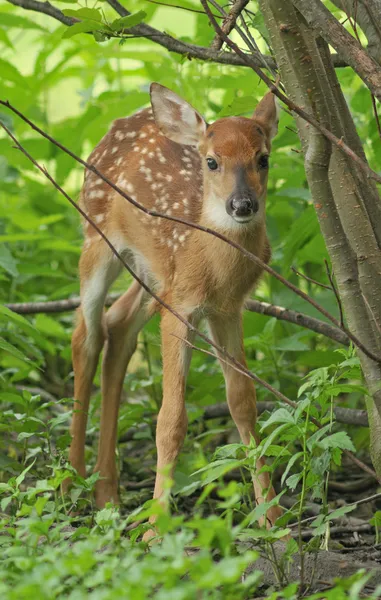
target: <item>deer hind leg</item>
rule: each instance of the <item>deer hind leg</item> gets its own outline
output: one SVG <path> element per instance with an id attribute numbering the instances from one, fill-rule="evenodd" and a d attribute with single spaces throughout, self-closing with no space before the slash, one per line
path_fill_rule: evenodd
<path id="1" fill-rule="evenodd" d="M 72 440 L 69 452 L 69 461 L 81 476 L 86 476 L 85 455 L 85 438 L 89 404 L 92 388 L 92 384 L 105 337 L 103 321 L 104 302 L 109 287 L 116 278 L 120 270 L 119 264 L 108 249 L 102 247 L 100 242 L 90 254 L 89 247 L 85 248 L 82 254 L 80 262 L 81 294 L 81 308 L 78 312 L 79 318 L 72 339 L 72 351 L 74 375 L 74 411 L 70 429 Z M 65 483 L 66 489 L 70 482 Z M 94 247 L 97 242 L 93 242 Z"/>
<path id="2" fill-rule="evenodd" d="M 225 379 L 228 406 L 232 417 L 239 431 L 241 439 L 244 444 L 249 444 L 251 436 L 259 443 L 259 439 L 255 432 L 255 427 L 257 415 L 255 387 L 253 381 L 227 364 L 223 356 L 218 355 Z M 214 315 L 208 321 L 212 337 L 216 344 L 225 349 L 238 361 L 246 367 L 245 355 L 243 347 L 242 324 L 241 313 L 232 315 Z M 274 498 L 275 492 L 271 484 L 268 472 L 258 473 L 265 463 L 263 459 L 259 459 L 256 464 L 253 479 L 254 492 L 257 504 Z M 267 525 L 272 525 L 281 514 L 280 508 L 276 506 L 269 509 L 267 516 Z"/>
<path id="3" fill-rule="evenodd" d="M 191 349 L 184 340 L 190 341 L 194 337 L 186 326 L 179 319 L 169 312 L 165 311 L 162 317 L 161 328 L 162 338 L 163 382 L 163 397 L 162 404 L 158 417 L 156 435 L 157 457 L 157 470 L 154 493 L 154 499 L 161 499 L 164 506 L 166 505 L 165 490 L 166 478 L 172 476 L 177 458 L 181 449 L 186 434 L 188 421 L 185 406 L 185 386 L 191 358 Z M 143 540 L 147 541 L 156 534 L 152 529 L 144 534 Z M 149 519 L 152 524 L 156 521 L 154 516 Z M 195 323 L 194 318 L 191 323 Z"/>
<path id="4" fill-rule="evenodd" d="M 118 503 L 118 480 L 115 455 L 119 406 L 121 393 L 126 370 L 129 362 L 136 348 L 138 333 L 153 313 L 147 307 L 148 295 L 140 285 L 135 281 L 126 293 L 114 303 L 107 313 L 105 321 L 107 332 L 107 338 L 102 367 L 102 401 L 99 445 L 97 462 L 94 471 L 99 471 L 101 479 L 96 483 L 96 491 L 95 495 L 97 508 L 102 508 L 108 502 Z"/>

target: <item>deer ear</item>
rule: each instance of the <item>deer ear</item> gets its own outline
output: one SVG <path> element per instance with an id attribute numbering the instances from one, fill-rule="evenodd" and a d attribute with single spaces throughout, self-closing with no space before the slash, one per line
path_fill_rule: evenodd
<path id="1" fill-rule="evenodd" d="M 180 144 L 196 146 L 198 145 L 206 131 L 207 126 L 205 121 L 201 115 L 189 104 L 169 89 L 157 83 L 152 83 L 150 89 L 151 103 L 156 124 L 162 133 L 171 140 Z"/>
<path id="2" fill-rule="evenodd" d="M 271 140 L 275 136 L 278 130 L 279 114 L 279 106 L 276 101 L 276 97 L 272 92 L 268 92 L 258 104 L 252 118 L 265 128 Z"/>

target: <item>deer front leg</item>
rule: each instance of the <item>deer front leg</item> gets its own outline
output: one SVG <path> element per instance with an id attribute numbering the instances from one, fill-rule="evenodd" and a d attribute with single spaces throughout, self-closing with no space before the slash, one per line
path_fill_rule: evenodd
<path id="1" fill-rule="evenodd" d="M 185 385 L 191 357 L 191 350 L 184 341 L 191 337 L 187 327 L 173 315 L 166 311 L 162 317 L 161 329 L 162 337 L 163 383 L 163 396 L 162 405 L 158 417 L 156 435 L 157 457 L 157 470 L 154 493 L 154 499 L 162 499 L 163 505 L 167 502 L 164 496 L 166 478 L 172 476 L 177 458 L 180 451 L 186 434 L 188 421 L 185 406 Z M 156 534 L 152 529 L 145 533 L 143 540 L 147 541 Z M 149 519 L 152 524 L 156 521 L 154 516 Z"/>
<path id="2" fill-rule="evenodd" d="M 226 363 L 224 356 L 218 355 L 223 371 L 226 385 L 227 401 L 231 415 L 239 431 L 242 442 L 248 446 L 251 436 L 259 443 L 259 439 L 255 431 L 255 427 L 257 415 L 255 387 L 253 381 Z M 245 355 L 243 347 L 242 320 L 241 313 L 230 315 L 214 315 L 208 320 L 212 336 L 217 345 L 227 350 L 238 361 L 246 367 Z M 274 499 L 275 493 L 268 472 L 259 473 L 265 463 L 264 458 L 256 462 L 253 483 L 256 502 L 261 503 Z M 269 509 L 266 520 L 267 525 L 271 526 L 282 513 L 281 509 L 276 506 Z"/>

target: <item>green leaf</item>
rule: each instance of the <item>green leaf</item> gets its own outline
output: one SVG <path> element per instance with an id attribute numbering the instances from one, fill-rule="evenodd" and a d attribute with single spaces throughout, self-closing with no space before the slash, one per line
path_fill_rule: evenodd
<path id="1" fill-rule="evenodd" d="M 16 483 L 17 487 L 23 482 L 28 471 L 32 468 L 36 461 L 36 459 L 34 459 L 34 461 L 22 471 L 22 472 L 16 479 Z"/>
<path id="2" fill-rule="evenodd" d="M 319 441 L 326 433 L 332 429 L 332 427 L 331 423 L 329 423 L 323 427 L 322 428 L 317 430 L 307 441 L 307 448 L 311 451 L 314 447 L 318 445 Z"/>
<path id="3" fill-rule="evenodd" d="M 44 314 L 39 314 L 36 319 L 36 326 L 40 332 L 50 337 L 56 337 L 64 339 L 68 339 L 68 333 L 60 323 L 59 321 L 48 316 Z"/>
<path id="4" fill-rule="evenodd" d="M 291 490 L 294 490 L 299 482 L 302 478 L 302 473 L 298 473 L 300 474 L 296 474 L 292 475 L 287 479 L 286 484 Z"/>
<path id="5" fill-rule="evenodd" d="M 16 261 L 9 250 L 5 245 L 0 245 L 0 266 L 9 273 L 12 277 L 16 277 L 18 274 L 17 265 Z"/>
<path id="6" fill-rule="evenodd" d="M 221 118 L 226 116 L 237 115 L 237 116 L 246 114 L 254 112 L 255 102 L 252 96 L 245 96 L 243 97 L 238 97 L 234 98 L 232 102 L 226 106 L 218 113 L 218 117 Z"/>
<path id="7" fill-rule="evenodd" d="M 252 528 L 247 532 L 243 532 L 239 534 L 239 539 L 252 541 L 256 539 L 264 539 L 269 541 L 273 541 L 281 539 L 290 534 L 291 530 L 289 528 L 281 529 L 256 529 Z"/>
<path id="8" fill-rule="evenodd" d="M 25 79 L 14 65 L 8 62 L 1 58 L 0 59 L 0 68 L 1 78 L 15 83 L 23 88 L 28 84 Z"/>
<path id="9" fill-rule="evenodd" d="M 263 445 L 260 456 L 262 457 L 266 455 L 267 449 L 271 447 L 273 445 L 272 443 L 275 438 L 281 434 L 284 430 L 289 429 L 290 425 L 290 423 L 283 423 L 277 427 L 266 439 Z M 267 426 L 267 422 L 264 427 L 262 429 Z"/>
<path id="10" fill-rule="evenodd" d="M 344 450 L 349 450 L 355 452 L 356 450 L 351 440 L 346 432 L 341 431 L 333 434 L 325 438 L 318 443 L 318 446 L 324 449 L 333 448 L 338 448 Z"/>
<path id="11" fill-rule="evenodd" d="M 341 517 L 346 514 L 350 512 L 351 512 L 357 508 L 356 504 L 352 505 L 349 505 L 343 506 L 335 510 L 328 514 L 326 520 L 332 520 Z"/>
<path id="12" fill-rule="evenodd" d="M 282 476 L 281 481 L 281 485 L 283 485 L 289 472 L 295 463 L 299 458 L 303 456 L 303 452 L 301 451 L 293 455 L 289 461 L 285 470 L 285 471 Z"/>
<path id="13" fill-rule="evenodd" d="M 257 30 L 269 46 L 271 46 L 271 43 L 269 33 L 265 24 L 264 19 L 262 12 L 258 10 L 255 15 L 252 19 L 251 24 L 253 28 Z"/>
<path id="14" fill-rule="evenodd" d="M 24 362 L 29 362 L 30 360 L 29 358 L 24 355 L 21 351 L 12 344 L 8 342 L 2 337 L 0 337 L 0 350 L 2 350 L 20 360 Z"/>
<path id="15" fill-rule="evenodd" d="M 234 459 L 223 459 L 212 463 L 193 473 L 195 475 L 206 471 L 206 474 L 203 480 L 203 486 L 217 479 L 226 473 L 237 467 L 241 465 L 241 461 Z"/>
<path id="16" fill-rule="evenodd" d="M 16 15 L 11 13 L 7 13 L 1 12 L 1 25 L 6 27 L 7 29 L 11 28 L 28 29 L 38 29 L 42 31 L 46 31 L 46 28 L 42 26 L 38 23 L 32 20 L 30 20 L 22 16 Z"/>
<path id="17" fill-rule="evenodd" d="M 24 317 L 12 311 L 8 308 L 4 306 L 0 305 L 0 321 L 2 320 L 7 322 L 11 321 L 12 322 L 19 327 L 24 331 L 35 339 L 39 340 L 40 337 L 36 328 Z"/>
<path id="18" fill-rule="evenodd" d="M 281 497 L 284 492 L 282 492 L 275 497 L 271 500 L 266 502 L 262 502 L 255 507 L 247 516 L 247 524 L 250 525 L 256 521 L 259 521 L 267 512 L 271 507 L 279 505 Z"/>
<path id="19" fill-rule="evenodd" d="M 71 9 L 65 9 L 62 11 L 64 15 L 76 18 L 82 21 L 86 20 L 90 20 L 102 23 L 102 15 L 99 9 L 91 8 L 84 7 L 77 10 Z"/>
<path id="20" fill-rule="evenodd" d="M 143 21 L 146 16 L 146 12 L 141 10 L 133 14 L 114 20 L 111 24 L 111 29 L 114 31 L 119 31 L 124 29 L 128 29 L 135 26 L 139 24 Z"/>
<path id="21" fill-rule="evenodd" d="M 95 31 L 99 28 L 100 24 L 96 21 L 85 20 L 87 21 L 82 21 L 73 25 L 69 27 L 64 32 L 62 37 L 66 39 L 70 38 L 80 33 L 86 33 Z"/>
<path id="22" fill-rule="evenodd" d="M 4 29 L 0 28 L 0 42 L 13 49 L 13 45 Z"/>
<path id="23" fill-rule="evenodd" d="M 280 408 L 276 410 L 262 426 L 263 429 L 275 423 L 284 423 L 295 424 L 294 416 L 285 408 Z"/>
<path id="24" fill-rule="evenodd" d="M 370 520 L 370 524 L 371 524 L 378 527 L 378 529 L 381 525 L 381 511 L 376 511 L 374 514 L 373 518 Z"/>
<path id="25" fill-rule="evenodd" d="M 305 332 L 299 332 L 281 340 L 275 344 L 274 348 L 281 351 L 289 351 L 294 352 L 309 351 L 309 345 L 299 339 L 307 336 Z"/>

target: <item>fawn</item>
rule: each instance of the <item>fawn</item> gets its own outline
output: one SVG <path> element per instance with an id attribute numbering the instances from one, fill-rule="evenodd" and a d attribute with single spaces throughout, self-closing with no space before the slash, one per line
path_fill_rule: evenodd
<path id="1" fill-rule="evenodd" d="M 278 113 L 274 95 L 267 93 L 257 106 L 252 118 L 233 117 L 220 119 L 209 126 L 198 112 L 171 90 L 156 83 L 151 85 L 151 106 L 130 117 L 116 120 L 88 160 L 132 197 L 146 207 L 204 225 L 225 234 L 268 263 L 271 254 L 265 226 L 265 204 L 271 139 L 277 133 Z M 187 419 L 184 396 L 191 352 L 186 342 L 191 336 L 187 327 L 169 311 L 164 309 L 135 281 L 124 295 L 104 314 L 104 304 L 107 291 L 121 271 L 121 264 L 91 225 L 86 223 L 83 252 L 80 259 L 81 303 L 72 342 L 75 383 L 75 409 L 71 427 L 72 440 L 69 455 L 70 463 L 84 477 L 86 471 L 84 454 L 86 423 L 93 378 L 103 345 L 101 424 L 98 457 L 95 469 L 101 477 L 96 484 L 96 505 L 101 508 L 109 501 L 118 502 L 118 480 L 115 458 L 118 411 L 126 368 L 136 347 L 138 333 L 155 312 L 161 311 L 163 378 L 163 399 L 157 422 L 157 469 L 154 498 L 163 496 L 164 470 L 173 469 L 187 431 Z M 131 262 L 141 278 L 174 309 L 194 325 L 205 317 L 213 340 L 245 365 L 241 315 L 244 299 L 261 275 L 261 269 L 238 251 L 219 239 L 185 225 L 148 215 L 131 205 L 93 173 L 87 171 L 81 195 L 81 205 L 127 261 Z M 256 437 L 256 394 L 253 382 L 221 360 L 226 386 L 228 405 L 243 442 L 248 445 L 251 436 Z M 266 471 L 253 477 L 254 490 L 257 502 L 271 499 L 275 494 Z M 280 514 L 280 508 L 274 507 L 268 511 L 267 520 L 271 525 Z M 148 539 L 155 533 L 151 530 L 144 535 Z M 259 471 L 264 463 L 259 460 L 256 467 Z"/>

